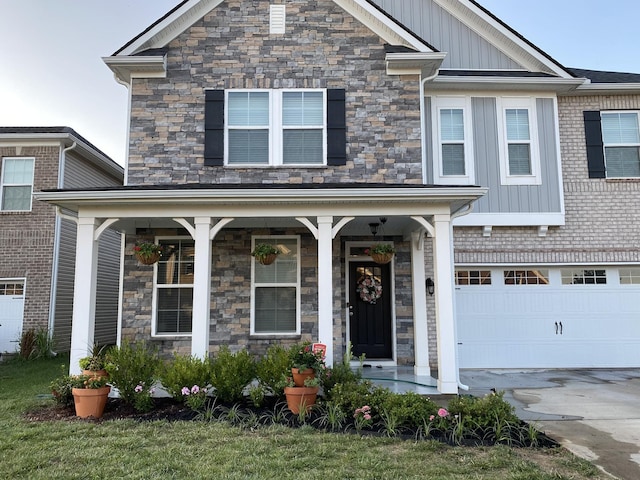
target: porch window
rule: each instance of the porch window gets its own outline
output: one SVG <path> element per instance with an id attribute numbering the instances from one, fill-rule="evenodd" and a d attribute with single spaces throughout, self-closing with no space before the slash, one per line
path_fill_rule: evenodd
<path id="1" fill-rule="evenodd" d="M 0 177 L 0 210 L 5 211 L 30 211 L 34 176 L 34 158 L 4 158 L 2 162 L 2 169 Z"/>
<path id="2" fill-rule="evenodd" d="M 194 240 L 189 239 L 162 239 L 157 242 L 163 247 L 163 254 L 155 269 L 155 293 L 154 297 L 155 325 L 155 334 L 162 335 L 178 335 L 191 334 L 192 328 L 194 256 L 195 252 Z"/>
<path id="3" fill-rule="evenodd" d="M 252 250 L 256 243 L 270 243 L 277 247 L 280 252 L 275 262 L 270 265 L 263 265 L 254 259 L 253 263 L 252 302 L 252 334 L 299 334 L 300 277 L 299 252 L 299 237 L 276 236 L 278 237 L 257 237 L 253 239 Z"/>
<path id="4" fill-rule="evenodd" d="M 326 124 L 325 101 L 325 90 L 253 90 L 251 91 L 227 91 L 227 164 L 232 165 L 325 165 Z"/>

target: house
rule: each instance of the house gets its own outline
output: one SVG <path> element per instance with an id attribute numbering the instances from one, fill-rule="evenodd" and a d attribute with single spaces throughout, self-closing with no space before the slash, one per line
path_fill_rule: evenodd
<path id="1" fill-rule="evenodd" d="M 71 328 L 74 282 L 76 231 L 74 219 L 69 212 L 32 199 L 32 194 L 42 190 L 59 188 L 74 189 L 123 185 L 123 168 L 69 127 L 0 127 L 0 244 L 2 251 L 0 258 L 0 352 L 15 352 L 22 333 L 30 329 L 48 330 L 57 351 L 69 351 L 71 344 Z M 119 233 L 109 229 L 100 242 L 101 253 L 97 267 L 99 274 L 97 286 L 95 325 L 95 340 L 102 343 L 115 343 L 117 326 L 119 273 L 121 242 Z"/>
<path id="2" fill-rule="evenodd" d="M 569 69 L 555 61 L 473 0 L 260 0 L 186 0 L 104 61 L 130 92 L 129 137 L 125 186 L 77 191 L 58 189 L 37 196 L 77 214 L 79 242 L 74 311 L 72 359 L 84 355 L 92 339 L 91 317 L 96 275 L 92 262 L 97 250 L 95 239 L 106 225 L 126 232 L 120 339 L 154 342 L 166 356 L 174 352 L 206 356 L 226 345 L 261 355 L 270 344 L 314 340 L 327 345 L 328 364 L 340 358 L 348 343 L 373 366 L 411 365 L 417 375 L 435 375 L 441 393 L 458 392 L 460 368 L 518 367 L 640 366 L 640 303 L 635 300 L 640 292 L 638 117 L 640 109 L 640 75 Z M 131 249 L 142 238 L 162 244 L 164 256 L 154 266 L 138 266 Z M 276 244 L 280 252 L 275 263 L 264 267 L 250 253 L 258 243 Z M 391 244 L 397 252 L 389 264 L 375 264 L 367 251 L 374 244 Z"/>

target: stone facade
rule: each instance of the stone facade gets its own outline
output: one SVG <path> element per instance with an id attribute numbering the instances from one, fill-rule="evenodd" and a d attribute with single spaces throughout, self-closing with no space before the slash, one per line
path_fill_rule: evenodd
<path id="1" fill-rule="evenodd" d="M 637 222 L 640 206 L 640 180 L 592 179 L 588 176 L 584 129 L 583 110 L 640 109 L 640 95 L 607 95 L 603 96 L 567 96 L 558 98 L 560 141 L 565 209 L 565 226 L 550 227 L 545 237 L 539 237 L 535 227 L 495 227 L 489 237 L 483 237 L 481 227 L 455 228 L 455 263 L 502 264 L 550 264 L 635 263 L 640 262 L 640 227 Z"/>
<path id="2" fill-rule="evenodd" d="M 167 55 L 167 79 L 134 79 L 132 84 L 130 146 L 128 169 L 128 185 L 202 183 L 206 184 L 275 183 L 302 184 L 337 182 L 422 183 L 420 143 L 419 85 L 417 77 L 390 76 L 386 74 L 384 43 L 378 37 L 330 0 L 313 1 L 299 0 L 287 2 L 287 34 L 269 35 L 269 1 L 247 2 L 232 0 L 217 8 L 170 43 Z M 346 89 L 348 162 L 345 166 L 298 168 L 236 168 L 203 166 L 205 89 L 237 89 L 241 88 L 342 88 Z"/>

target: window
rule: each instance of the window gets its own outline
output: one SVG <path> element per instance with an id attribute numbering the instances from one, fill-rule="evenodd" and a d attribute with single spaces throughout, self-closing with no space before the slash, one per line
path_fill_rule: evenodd
<path id="1" fill-rule="evenodd" d="M 455 272 L 455 284 L 459 286 L 460 285 L 491 285 L 491 271 L 487 270 L 459 270 Z"/>
<path id="2" fill-rule="evenodd" d="M 24 296 L 24 281 L 13 280 L 8 282 L 6 281 L 0 281 L 0 296 Z"/>
<path id="3" fill-rule="evenodd" d="M 504 281 L 505 285 L 549 285 L 549 274 L 548 270 L 508 270 L 504 272 Z"/>
<path id="4" fill-rule="evenodd" d="M 180 335 L 191 334 L 192 328 L 193 284 L 195 244 L 192 239 L 168 239 L 157 241 L 163 248 L 163 254 L 155 269 L 155 294 L 154 298 L 155 306 L 155 335 Z"/>
<path id="5" fill-rule="evenodd" d="M 0 209 L 4 211 L 30 211 L 34 173 L 34 158 L 3 158 L 1 180 L 0 187 L 1 191 L 0 202 Z"/>
<path id="6" fill-rule="evenodd" d="M 227 141 L 227 165 L 324 165 L 326 156 L 325 92 L 321 90 L 265 90 L 237 91 L 227 91 L 227 123 L 226 127 Z"/>
<path id="7" fill-rule="evenodd" d="M 561 274 L 562 284 L 567 285 L 601 284 L 606 284 L 606 271 L 603 269 L 562 269 Z"/>
<path id="8" fill-rule="evenodd" d="M 640 177 L 640 134 L 638 112 L 627 112 L 609 112 L 601 114 L 602 128 L 602 136 L 604 147 L 606 174 L 607 178 L 619 178 Z"/>
<path id="9" fill-rule="evenodd" d="M 470 111 L 470 98 L 435 97 L 434 102 L 434 137 L 436 141 L 435 155 L 436 161 L 434 162 L 436 182 L 442 184 L 474 184 L 474 176 L 473 154 Z"/>
<path id="10" fill-rule="evenodd" d="M 500 106 L 502 119 L 499 123 L 499 134 L 501 138 L 500 150 L 501 182 L 506 185 L 541 184 L 539 151 L 538 144 L 535 99 L 531 98 L 499 98 L 498 102 Z"/>
<path id="11" fill-rule="evenodd" d="M 629 285 L 633 284 L 634 285 L 640 285 L 640 267 L 635 268 L 619 268 L 619 274 L 620 284 Z"/>
<path id="12" fill-rule="evenodd" d="M 299 237 L 262 237 L 253 239 L 254 243 L 252 250 L 256 243 L 270 243 L 276 246 L 281 252 L 274 263 L 270 265 L 261 265 L 257 260 L 253 259 L 252 306 L 252 334 L 294 334 L 299 333 L 299 285 L 300 281 L 299 254 Z"/>

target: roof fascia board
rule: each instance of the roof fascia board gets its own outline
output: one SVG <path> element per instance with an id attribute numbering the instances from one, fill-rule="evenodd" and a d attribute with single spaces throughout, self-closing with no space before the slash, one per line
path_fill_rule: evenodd
<path id="1" fill-rule="evenodd" d="M 508 90 L 513 91 L 547 91 L 559 93 L 567 93 L 576 90 L 584 83 L 584 79 L 568 78 L 535 78 L 527 77 L 523 78 L 487 76 L 485 77 L 476 77 L 462 76 L 458 77 L 450 76 L 438 76 L 429 83 L 429 88 L 433 90 L 469 90 L 504 91 Z"/>
<path id="2" fill-rule="evenodd" d="M 125 84 L 130 85 L 132 78 L 166 78 L 167 68 L 166 55 L 161 56 L 138 56 L 124 57 L 114 56 L 101 58 L 104 62 L 114 73 L 116 79 Z"/>
<path id="3" fill-rule="evenodd" d="M 165 46 L 220 4 L 224 0 L 190 0 L 135 39 L 120 50 L 113 56 L 124 56 L 133 55 L 139 52 L 149 49 L 166 47 Z"/>
<path id="4" fill-rule="evenodd" d="M 596 93 L 600 94 L 604 93 L 623 94 L 640 93 L 640 83 L 594 83 L 586 82 L 578 87 L 575 93 L 577 94 L 586 93 Z"/>
<path id="5" fill-rule="evenodd" d="M 404 52 L 402 53 L 388 53 L 385 58 L 386 64 L 387 74 L 392 75 L 411 75 L 415 74 L 419 75 L 423 78 L 428 78 L 436 75 L 441 65 L 447 54 L 440 52 L 418 52 L 414 53 Z"/>
<path id="6" fill-rule="evenodd" d="M 519 63 L 530 71 L 541 71 L 553 74 L 563 78 L 574 78 L 565 68 L 528 42 L 521 38 L 511 30 L 469 0 L 433 0 L 438 4 L 461 21 L 479 35 Z"/>
<path id="7" fill-rule="evenodd" d="M 386 42 L 392 45 L 403 45 L 421 52 L 434 52 L 434 50 L 405 29 L 375 8 L 365 0 L 332 0 L 339 6 L 363 24 Z"/>

